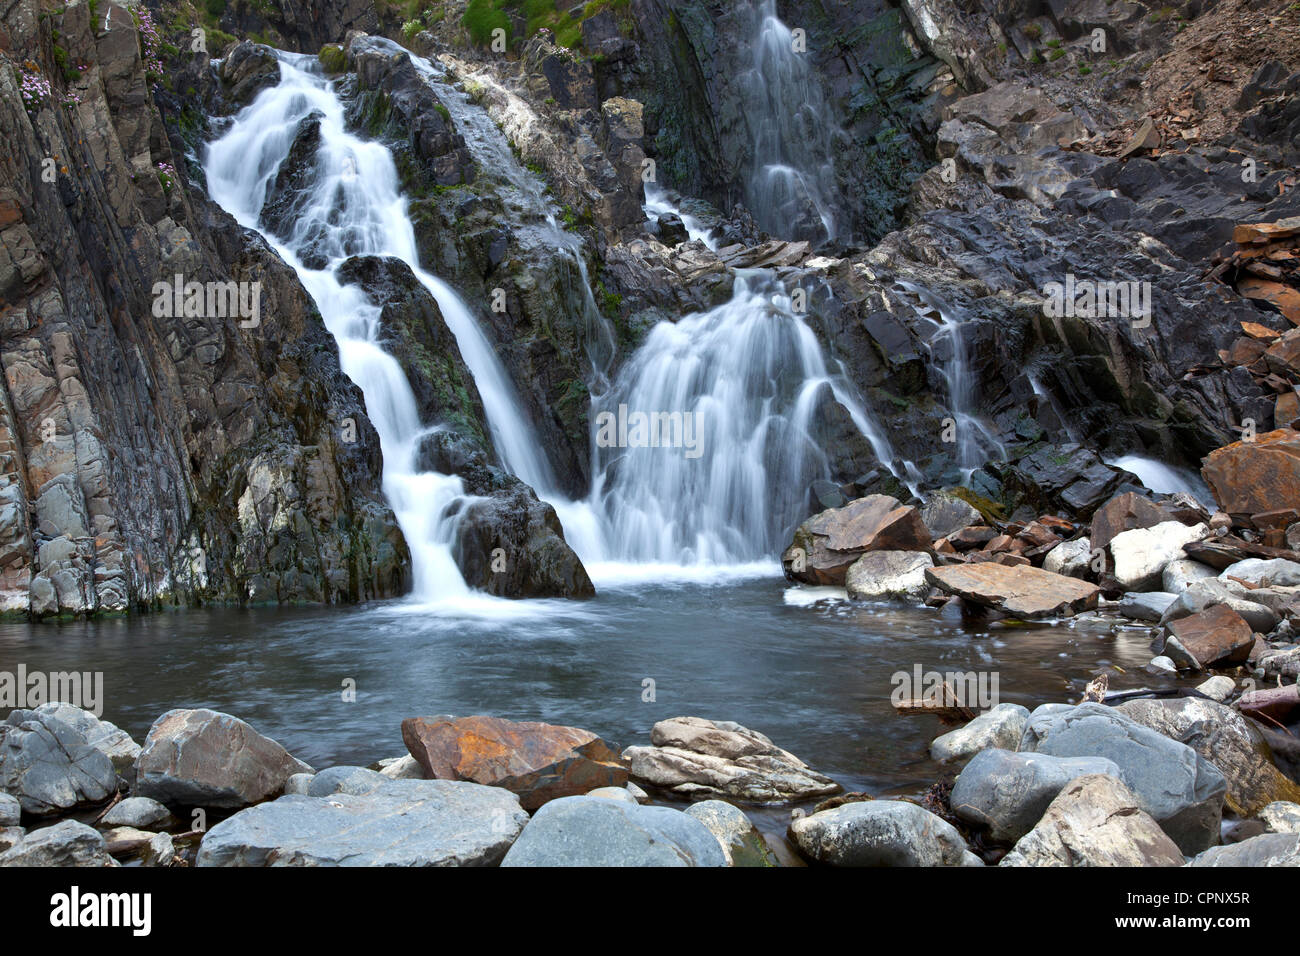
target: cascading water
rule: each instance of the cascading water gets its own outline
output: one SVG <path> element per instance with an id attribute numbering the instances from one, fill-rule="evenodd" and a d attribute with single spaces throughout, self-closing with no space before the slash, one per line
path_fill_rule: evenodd
<path id="1" fill-rule="evenodd" d="M 776 15 L 775 0 L 761 0 L 749 4 L 755 27 L 751 67 L 741 78 L 745 114 L 750 125 L 753 156 L 744 198 L 760 227 L 775 236 L 821 241 L 840 238 L 843 230 L 834 213 L 841 203 L 832 157 L 837 130 L 806 52 L 797 52 L 793 32 Z"/>
<path id="2" fill-rule="evenodd" d="M 342 368 L 363 392 L 369 415 L 380 437 L 384 463 L 383 488 L 412 551 L 415 596 L 421 600 L 464 603 L 471 595 L 451 556 L 457 499 L 464 494 L 460 478 L 417 469 L 418 443 L 430 430 L 421 423 L 416 402 L 399 363 L 380 346 L 378 312 L 358 287 L 342 284 L 335 272 L 348 257 L 359 255 L 391 256 L 403 260 L 435 298 L 482 397 L 494 447 L 504 466 L 536 489 L 554 487 L 552 470 L 519 406 L 511 381 L 470 311 L 449 286 L 420 268 L 414 235 L 390 152 L 381 144 L 362 140 L 346 132 L 343 105 L 308 57 L 280 53 L 281 83 L 264 91 L 234 119 L 227 131 L 206 148 L 204 168 L 211 197 L 246 227 L 258 230 L 297 272 L 339 345 Z M 290 150 L 299 122 L 317 111 L 321 117 L 315 177 L 288 236 L 269 235 L 258 222 L 269 187 Z M 321 269 L 306 268 L 298 254 L 310 238 L 314 254 L 324 254 L 329 264 Z"/>

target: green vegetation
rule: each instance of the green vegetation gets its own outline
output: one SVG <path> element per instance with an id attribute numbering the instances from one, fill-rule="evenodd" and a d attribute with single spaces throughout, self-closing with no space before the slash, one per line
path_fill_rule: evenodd
<path id="1" fill-rule="evenodd" d="M 1041 38 L 1042 32 L 1042 27 L 1038 24 L 1032 22 L 1025 25 L 1022 31 L 1026 37 L 1032 41 L 1036 41 Z"/>
<path id="2" fill-rule="evenodd" d="M 1089 75 L 1092 71 L 1091 67 L 1084 63 L 1079 63 L 1079 73 L 1084 76 Z"/>
<path id="3" fill-rule="evenodd" d="M 460 22 L 476 45 L 485 46 L 491 44 L 494 29 L 504 29 L 508 44 L 522 43 L 541 29 L 550 29 L 558 45 L 572 50 L 582 42 L 582 22 L 599 13 L 610 11 L 616 13 L 621 33 L 629 36 L 634 28 L 630 14 L 630 0 L 591 0 L 578 12 L 569 9 L 559 10 L 556 0 L 470 0 Z M 525 19 L 525 28 L 522 36 L 515 38 L 511 25 L 512 17 Z"/>
<path id="4" fill-rule="evenodd" d="M 418 19 L 411 19 L 402 24 L 401 31 L 403 38 L 409 41 L 424 28 L 423 22 Z"/>
<path id="5" fill-rule="evenodd" d="M 208 14 L 215 18 L 219 18 L 225 11 L 226 7 L 226 0 L 204 0 L 204 7 Z"/>
<path id="6" fill-rule="evenodd" d="M 324 45 L 318 55 L 318 59 L 325 71 L 330 74 L 336 74 L 345 71 L 347 67 L 347 58 L 343 50 L 338 45 Z"/>
<path id="7" fill-rule="evenodd" d="M 1051 50 L 1048 56 L 1048 60 L 1054 62 L 1062 58 L 1065 54 L 1065 50 L 1058 48 Z"/>

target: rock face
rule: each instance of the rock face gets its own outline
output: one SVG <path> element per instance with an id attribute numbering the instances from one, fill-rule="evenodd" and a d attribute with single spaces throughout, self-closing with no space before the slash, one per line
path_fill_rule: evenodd
<path id="1" fill-rule="evenodd" d="M 108 867 L 116 865 L 107 852 L 104 838 L 93 828 L 72 820 L 64 820 L 54 825 L 29 832 L 14 846 L 0 854 L 0 867 L 14 866 L 25 867 Z"/>
<path id="2" fill-rule="evenodd" d="M 1085 703 L 1066 711 L 1049 712 L 1032 717 L 1018 750 L 1061 757 L 1105 757 L 1118 765 L 1125 785 L 1134 793 L 1144 811 L 1150 814 L 1186 855 L 1194 854 L 1218 842 L 1220 821 L 1227 785 L 1223 775 L 1215 766 L 1190 747 L 1142 725 L 1131 718 L 1099 704 Z"/>
<path id="3" fill-rule="evenodd" d="M 988 748 L 1014 749 L 1018 745 L 1026 727 L 1029 711 L 1021 705 L 1003 703 L 978 716 L 963 727 L 936 738 L 930 745 L 931 758 L 940 762 L 946 762 L 970 756 Z"/>
<path id="4" fill-rule="evenodd" d="M 503 867 L 573 866 L 618 867 L 628 866 L 697 867 L 725 867 L 728 861 L 716 836 L 694 816 L 665 807 L 644 806 L 596 797 L 575 796 L 558 799 L 546 804 L 533 816 L 502 862 Z"/>
<path id="5" fill-rule="evenodd" d="M 1006 866 L 1182 866 L 1185 860 L 1179 848 L 1143 808 L 1138 800 L 1118 778 L 1108 775 L 1088 775 L 1076 779 L 1067 784 L 1053 801 L 1037 826 L 1022 838 L 999 864 Z"/>
<path id="6" fill-rule="evenodd" d="M 886 800 L 869 800 L 847 804 L 794 820 L 789 831 L 800 851 L 814 861 L 834 866 L 855 867 L 905 866 L 912 867 L 955 866 L 980 866 L 982 862 L 969 851 L 959 832 L 945 821 L 915 804 Z"/>
<path id="7" fill-rule="evenodd" d="M 995 608 L 1017 618 L 1030 619 L 1067 615 L 1094 608 L 1100 592 L 1096 585 L 1029 566 L 1009 566 L 991 562 L 926 569 L 925 575 L 928 582 L 944 591 L 975 603 Z"/>
<path id="8" fill-rule="evenodd" d="M 555 798 L 585 793 L 600 786 L 623 786 L 628 780 L 627 770 L 621 765 L 617 751 L 596 735 L 583 729 L 530 722 L 515 722 L 498 718 L 481 716 L 455 719 L 431 718 L 408 718 L 402 722 L 402 737 L 412 755 L 430 778 L 471 781 L 505 788 L 517 794 L 526 810 L 533 810 Z"/>
<path id="9" fill-rule="evenodd" d="M 1234 442 L 1212 452 L 1206 457 L 1202 470 L 1202 475 L 1214 494 L 1222 510 L 1232 514 L 1248 515 L 1275 510 L 1281 503 L 1300 501 L 1300 432 L 1287 428 L 1256 435 L 1253 441 Z"/>
<path id="10" fill-rule="evenodd" d="M 1254 725 L 1228 706 L 1197 698 L 1186 698 L 1175 700 L 1131 700 L 1118 705 L 1117 711 L 1145 726 L 1192 748 L 1221 772 L 1227 783 L 1226 804 L 1233 812 L 1243 816 L 1252 816 L 1274 801 L 1294 801 L 1300 798 L 1300 785 L 1284 776 L 1275 765 L 1268 745 Z"/>
<path id="11" fill-rule="evenodd" d="M 435 780 L 385 780 L 368 793 L 336 793 L 326 798 L 291 795 L 241 811 L 213 827 L 203 838 L 195 865 L 202 866 L 491 866 L 499 863 L 529 819 L 514 795 L 502 789 L 463 782 Z"/>
<path id="12" fill-rule="evenodd" d="M 1300 834 L 1288 833 L 1264 833 L 1235 844 L 1211 848 L 1195 857 L 1188 865 L 1194 867 L 1300 867 Z"/>
<path id="13" fill-rule="evenodd" d="M 805 522 L 795 531 L 793 543 L 781 556 L 787 578 L 805 583 L 823 585 L 843 585 L 849 566 L 868 551 L 928 551 L 931 543 L 929 534 L 916 508 L 900 505 L 897 499 L 886 495 L 872 495 L 856 500 L 841 508 L 828 509 Z"/>
<path id="14" fill-rule="evenodd" d="M 13 710 L 0 728 L 0 789 L 16 797 L 26 813 L 38 816 L 48 815 L 107 800 L 116 791 L 117 779 L 112 763 L 106 755 L 89 744 L 83 734 L 55 716 L 53 711 L 43 710 Z"/>
<path id="15" fill-rule="evenodd" d="M 112 723 L 98 718 L 83 709 L 61 702 L 51 702 L 38 707 L 32 712 L 39 715 L 49 715 L 72 727 L 84 736 L 88 744 L 108 757 L 119 775 L 130 777 L 141 748 L 127 733 Z"/>
<path id="16" fill-rule="evenodd" d="M 136 793 L 170 806 L 191 806 L 239 808 L 280 794 L 290 776 L 313 769 L 293 757 L 276 742 L 257 733 L 251 726 L 235 717 L 205 709 L 177 709 L 163 714 L 150 728 L 137 763 Z"/>
<path id="17" fill-rule="evenodd" d="M 1221 603 L 1198 613 L 1171 621 L 1169 625 L 1169 632 L 1185 650 L 1191 653 L 1201 667 L 1229 665 L 1244 662 L 1254 644 L 1254 634 L 1249 624 L 1231 608 Z"/>
<path id="18" fill-rule="evenodd" d="M 933 559 L 926 552 L 896 551 L 873 551 L 865 554 L 850 565 L 845 576 L 845 587 L 850 598 L 861 600 L 916 599 L 924 596 L 929 589 L 925 576 L 925 569 L 933 566 Z"/>
<path id="19" fill-rule="evenodd" d="M 998 843 L 1014 843 L 1036 826 L 1052 802 L 1067 784 L 1079 777 L 1098 774 L 1120 775 L 1120 768 L 1113 761 L 1100 757 L 1065 758 L 1033 753 L 1023 754 L 1004 749 L 987 749 L 976 755 L 956 779 L 949 801 L 956 815 L 974 825 L 986 828 L 989 838 Z"/>
<path id="20" fill-rule="evenodd" d="M 19 800 L 7 792 L 0 791 L 0 828 L 17 827 L 20 822 L 22 809 Z"/>
<path id="21" fill-rule="evenodd" d="M 629 747 L 622 754 L 632 776 L 640 783 L 649 784 L 683 797 L 724 796 L 752 803 L 767 804 L 834 794 L 842 788 L 832 780 L 808 768 L 801 760 L 773 744 L 767 737 L 733 722 L 716 722 L 694 717 L 680 717 L 656 723 L 651 732 L 652 747 Z"/>

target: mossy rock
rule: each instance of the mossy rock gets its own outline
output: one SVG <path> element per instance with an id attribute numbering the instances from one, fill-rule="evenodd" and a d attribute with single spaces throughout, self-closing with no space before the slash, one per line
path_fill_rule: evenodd
<path id="1" fill-rule="evenodd" d="M 329 74 L 338 74 L 347 70 L 347 56 L 338 45 L 323 45 L 318 55 L 318 59 L 325 71 Z"/>

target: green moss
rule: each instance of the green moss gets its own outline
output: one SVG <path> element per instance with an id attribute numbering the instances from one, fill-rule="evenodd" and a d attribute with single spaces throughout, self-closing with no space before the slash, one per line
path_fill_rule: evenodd
<path id="1" fill-rule="evenodd" d="M 336 74 L 345 71 L 347 67 L 347 57 L 343 50 L 337 45 L 324 45 L 318 55 L 318 59 L 325 71 L 330 74 Z"/>

